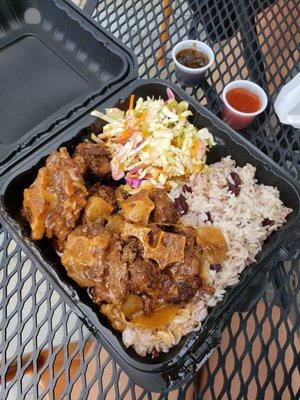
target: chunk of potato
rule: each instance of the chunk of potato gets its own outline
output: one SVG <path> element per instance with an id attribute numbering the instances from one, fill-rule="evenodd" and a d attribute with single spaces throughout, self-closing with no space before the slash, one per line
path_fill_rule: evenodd
<path id="1" fill-rule="evenodd" d="M 88 197 L 87 203 L 85 209 L 85 214 L 86 218 L 89 222 L 93 222 L 99 218 L 107 219 L 106 218 L 112 213 L 113 209 L 113 207 L 104 200 L 98 196 L 94 195 L 89 198 Z"/>
<path id="2" fill-rule="evenodd" d="M 107 220 L 106 229 L 113 233 L 120 234 L 122 230 L 122 226 L 124 225 L 125 220 L 123 216 L 124 215 L 118 214 L 112 214 L 114 215 L 110 215 Z"/>
<path id="3" fill-rule="evenodd" d="M 228 248 L 223 234 L 220 228 L 211 226 L 203 226 L 198 229 L 196 239 L 197 243 L 202 249 L 204 255 L 210 264 L 220 264 L 226 259 Z"/>
<path id="4" fill-rule="evenodd" d="M 125 200 L 121 204 L 121 206 L 125 219 L 131 222 L 142 225 L 146 225 L 148 223 L 151 212 L 153 211 L 155 207 L 154 203 L 150 200 L 149 195 L 149 190 L 144 190 L 140 191 L 134 195 Z"/>
<path id="5" fill-rule="evenodd" d="M 135 294 L 129 293 L 126 298 L 124 303 L 122 304 L 121 309 L 121 310 L 124 314 L 127 320 L 131 319 L 135 316 L 138 316 L 143 315 L 143 301 L 141 297 Z"/>

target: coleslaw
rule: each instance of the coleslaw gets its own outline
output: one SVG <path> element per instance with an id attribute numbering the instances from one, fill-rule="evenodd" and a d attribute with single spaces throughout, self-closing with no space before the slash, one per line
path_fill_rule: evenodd
<path id="1" fill-rule="evenodd" d="M 192 173 L 201 171 L 206 162 L 206 153 L 215 143 L 212 135 L 207 128 L 197 129 L 188 119 L 192 114 L 186 101 L 177 102 L 172 92 L 168 91 L 168 100 L 149 98 L 138 98 L 134 108 L 134 94 L 130 98 L 129 108 L 126 112 L 116 108 L 107 108 L 105 114 L 95 110 L 91 114 L 107 122 L 103 128 L 103 132 L 97 135 L 92 134 L 92 139 L 97 142 L 104 142 L 112 158 L 111 162 L 112 174 L 113 179 L 118 180 L 125 178 L 127 185 L 132 189 L 151 186 L 160 187 L 176 187 L 179 181 L 186 178 Z"/>

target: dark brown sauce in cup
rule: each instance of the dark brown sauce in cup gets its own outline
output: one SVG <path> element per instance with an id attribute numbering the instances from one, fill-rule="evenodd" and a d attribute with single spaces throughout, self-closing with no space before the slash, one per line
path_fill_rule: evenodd
<path id="1" fill-rule="evenodd" d="M 186 67 L 195 69 L 197 68 L 201 68 L 205 66 L 209 63 L 209 57 L 204 53 L 192 48 L 188 48 L 181 50 L 176 54 L 176 58 L 179 63 Z"/>

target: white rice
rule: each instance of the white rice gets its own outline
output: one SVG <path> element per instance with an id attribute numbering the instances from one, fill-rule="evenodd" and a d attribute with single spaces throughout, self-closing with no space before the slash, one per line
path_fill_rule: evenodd
<path id="1" fill-rule="evenodd" d="M 143 356 L 155 349 L 159 351 L 167 352 L 174 345 L 178 343 L 183 336 L 190 332 L 201 328 L 201 323 L 207 315 L 208 307 L 212 307 L 223 298 L 226 287 L 237 283 L 241 272 L 248 264 L 255 261 L 255 257 L 262 247 L 263 243 L 270 234 L 284 224 L 287 216 L 292 210 L 283 206 L 277 188 L 256 183 L 255 174 L 256 168 L 249 164 L 242 167 L 236 167 L 235 162 L 228 156 L 219 162 L 209 166 L 201 173 L 193 175 L 187 184 L 192 188 L 192 193 L 183 193 L 180 188 L 173 189 L 170 196 L 173 201 L 181 192 L 189 205 L 189 212 L 182 217 L 183 224 L 196 227 L 212 224 L 207 219 L 206 211 L 211 214 L 213 225 L 221 228 L 228 246 L 227 257 L 220 272 L 207 269 L 207 276 L 208 282 L 215 287 L 215 293 L 211 295 L 200 293 L 180 311 L 174 320 L 162 330 L 155 330 L 127 327 L 123 333 L 123 340 L 126 347 L 133 346 L 139 355 Z M 233 171 L 239 174 L 242 182 L 239 195 L 235 196 L 228 188 L 226 178 Z M 273 221 L 272 225 L 262 226 L 262 221 L 267 218 Z"/>

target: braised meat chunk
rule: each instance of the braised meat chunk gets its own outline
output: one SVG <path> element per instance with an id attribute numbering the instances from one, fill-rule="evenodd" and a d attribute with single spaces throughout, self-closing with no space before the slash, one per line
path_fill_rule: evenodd
<path id="1" fill-rule="evenodd" d="M 153 296 L 157 295 L 158 288 L 158 284 L 160 279 L 161 273 L 154 261 L 149 260 L 145 260 L 140 258 L 133 263 L 129 265 L 130 281 L 130 287 L 131 291 L 138 294 L 142 294 L 144 293 Z"/>
<path id="2" fill-rule="evenodd" d="M 171 277 L 176 284 L 178 289 L 178 295 L 174 302 L 183 303 L 188 301 L 194 296 L 201 285 L 200 277 L 201 263 L 195 256 L 186 256 L 183 262 L 179 263 L 175 263 L 168 268 L 168 272 Z"/>
<path id="3" fill-rule="evenodd" d="M 37 178 L 30 187 L 24 190 L 23 206 L 22 213 L 30 224 L 31 230 L 31 236 L 33 240 L 38 240 L 42 238 L 46 229 L 46 221 L 49 214 L 54 208 L 54 204 L 56 203 L 56 194 L 48 191 L 48 189 L 52 184 L 51 175 L 47 167 L 44 167 L 39 170 Z"/>
<path id="4" fill-rule="evenodd" d="M 86 198 L 88 193 L 84 183 L 83 176 L 85 169 L 85 165 L 80 157 L 71 158 L 66 148 L 62 148 L 57 151 L 52 152 L 46 162 L 46 166 L 39 170 L 37 178 L 29 188 L 24 190 L 23 210 L 23 214 L 29 222 L 31 227 L 31 235 L 33 240 L 39 240 L 45 235 L 47 238 L 55 240 L 57 249 L 61 249 L 64 242 L 71 230 L 75 228 L 81 212 L 86 203 Z"/>
<path id="5" fill-rule="evenodd" d="M 178 221 L 179 217 L 174 207 L 173 202 L 169 198 L 166 191 L 163 189 L 155 189 L 152 193 L 152 199 L 155 205 L 154 218 L 154 223 L 161 223 L 174 224 Z"/>
<path id="6" fill-rule="evenodd" d="M 176 285 L 168 275 L 160 271 L 155 262 L 151 260 L 145 260 L 139 257 L 135 262 L 129 265 L 129 288 L 131 292 L 142 296 L 144 303 L 144 312 L 147 313 L 171 303 L 173 299 L 177 297 L 178 293 Z"/>
<path id="7" fill-rule="evenodd" d="M 166 232 L 156 227 L 149 228 L 131 223 L 125 222 L 122 227 L 121 234 L 122 238 L 125 240 L 131 237 L 138 238 L 143 249 L 143 257 L 146 259 L 151 259 L 156 261 L 160 269 L 164 269 L 169 264 L 182 261 L 184 257 L 185 237 L 174 233 Z"/>
<path id="8" fill-rule="evenodd" d="M 149 258 L 154 260 L 157 262 L 160 269 L 164 269 L 168 264 L 175 262 L 180 262 L 184 257 L 184 253 L 186 238 L 182 235 L 172 233 L 159 230 L 153 237 L 153 243 L 144 246 L 144 258 Z"/>
<path id="9" fill-rule="evenodd" d="M 91 292 L 94 301 L 98 303 L 105 301 L 115 304 L 120 304 L 124 301 L 127 291 L 128 272 L 126 263 L 122 261 L 122 246 L 118 236 L 110 232 L 98 221 L 77 227 L 68 237 L 64 252 L 61 260 L 67 271 L 69 276 L 77 282 L 81 287 L 92 287 Z"/>
<path id="10" fill-rule="evenodd" d="M 80 286 L 85 287 L 93 286 L 102 282 L 106 265 L 105 263 L 106 253 L 112 239 L 112 235 L 98 222 L 93 223 L 77 227 L 68 237 L 65 247 L 63 255 L 61 259 L 62 263 L 66 269 L 69 276 L 77 282 Z"/>
<path id="11" fill-rule="evenodd" d="M 104 278 L 101 283 L 99 283 L 90 291 L 94 302 L 99 303 L 103 302 L 103 301 L 117 305 L 122 304 L 127 294 L 128 273 L 127 264 L 122 259 L 122 248 L 121 243 L 117 236 L 113 235 L 109 246 L 106 252 Z"/>
<path id="12" fill-rule="evenodd" d="M 197 244 L 198 240 L 198 234 L 196 230 L 192 228 L 184 226 L 175 226 L 174 231 L 185 236 L 186 241 L 184 261 L 170 265 L 167 269 L 169 274 L 178 282 L 185 282 L 195 291 L 200 289 L 208 293 L 213 293 L 213 288 L 207 283 L 210 281 L 207 263 L 201 247 Z"/>
<path id="13" fill-rule="evenodd" d="M 192 285 L 198 280 L 195 278 L 199 277 L 201 266 L 202 265 L 200 260 L 194 255 L 186 255 L 183 262 L 171 264 L 168 268 L 168 273 L 172 276 L 175 281 L 183 281 L 183 280 L 192 284 Z"/>
<path id="14" fill-rule="evenodd" d="M 181 273 L 180 269 L 181 265 L 162 272 L 154 261 L 138 258 L 135 262 L 129 265 L 129 287 L 130 291 L 143 296 L 145 311 L 147 313 L 160 307 L 170 304 L 177 304 L 186 302 L 194 296 L 198 288 L 200 287 L 199 270 L 194 267 L 194 274 L 190 276 L 186 274 Z"/>
<path id="15" fill-rule="evenodd" d="M 111 172 L 111 168 L 108 153 L 103 143 L 95 143 L 83 142 L 78 144 L 75 150 L 75 156 L 79 156 L 82 157 L 87 167 L 87 172 L 91 174 L 100 179 L 105 178 L 109 176 Z"/>
<path id="16" fill-rule="evenodd" d="M 135 237 L 132 237 L 128 238 L 123 248 L 123 250 L 122 259 L 128 263 L 131 264 L 136 260 L 138 256 L 142 256 L 143 252 L 143 247 L 140 241 Z"/>

